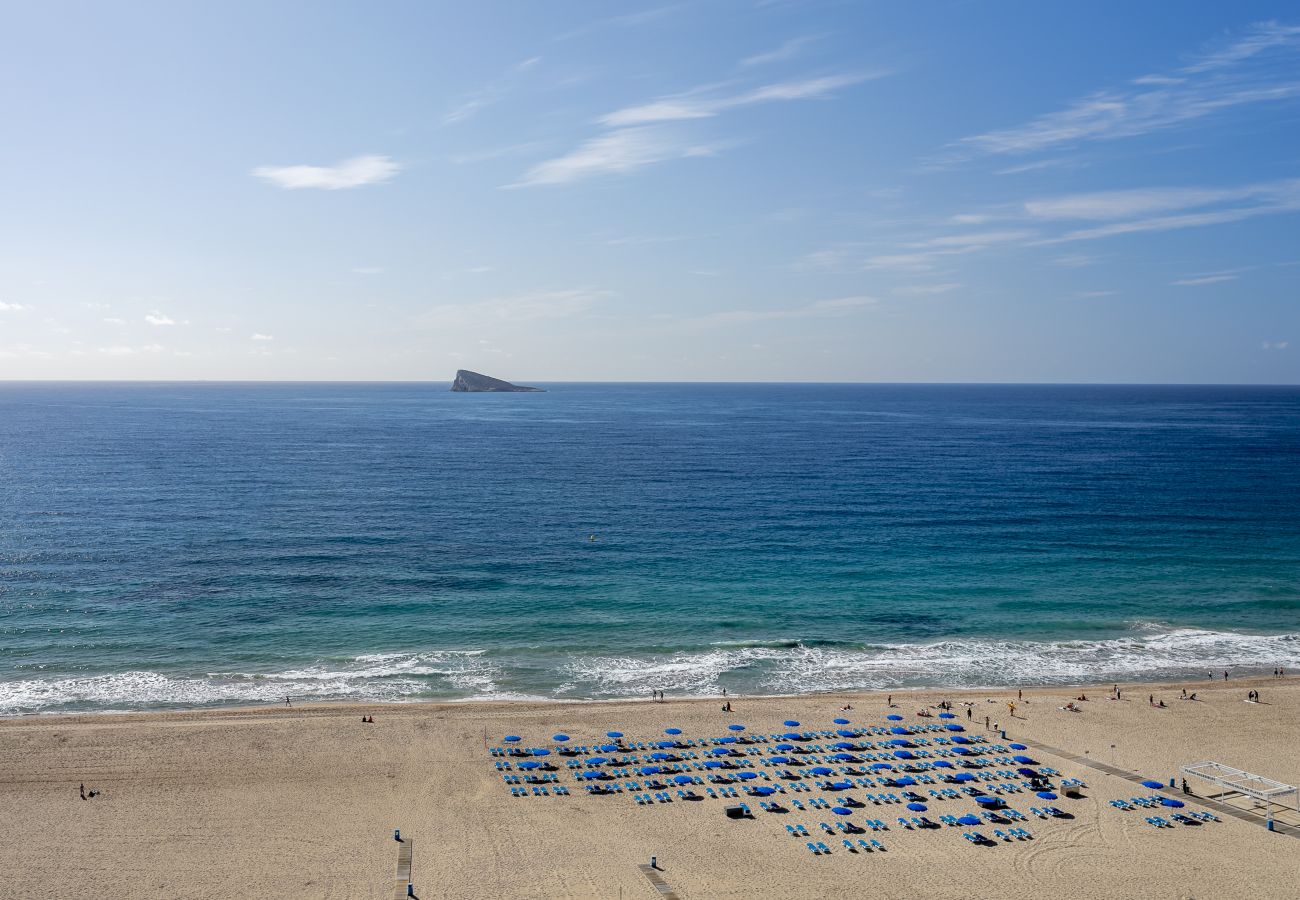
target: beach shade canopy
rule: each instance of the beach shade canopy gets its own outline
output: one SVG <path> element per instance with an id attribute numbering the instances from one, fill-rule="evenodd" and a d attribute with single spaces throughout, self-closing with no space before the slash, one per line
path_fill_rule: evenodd
<path id="1" fill-rule="evenodd" d="M 1041 799 L 1048 800 L 1054 800 L 1058 799 L 1057 794 L 1050 791 L 1040 791 L 1035 794 Z"/>
<path id="2" fill-rule="evenodd" d="M 1032 768 L 1023 767 L 1016 770 L 1021 776 L 1032 778 L 1037 777 L 1038 773 Z"/>
<path id="3" fill-rule="evenodd" d="M 550 750 L 543 748 L 535 748 L 530 751 L 532 755 L 544 757 L 550 755 Z"/>
<path id="4" fill-rule="evenodd" d="M 759 786 L 751 790 L 751 794 L 758 796 L 769 796 L 775 793 L 775 788 L 764 786 Z"/>
<path id="5" fill-rule="evenodd" d="M 690 775 L 676 775 L 673 780 L 675 783 L 683 785 L 692 783 L 693 779 Z"/>
<path id="6" fill-rule="evenodd" d="M 736 777 L 742 780 L 752 780 L 758 777 L 757 773 L 750 771 L 742 771 L 737 773 Z"/>
<path id="7" fill-rule="evenodd" d="M 828 784 L 827 787 L 829 790 L 838 791 L 849 790 L 853 785 L 847 781 L 841 781 L 839 782 L 833 782 Z"/>
<path id="8" fill-rule="evenodd" d="M 839 806 L 831 808 L 831 810 L 834 814 L 844 816 L 851 815 L 852 811 L 850 808 Z"/>
<path id="9" fill-rule="evenodd" d="M 904 735 L 909 733 L 907 729 L 899 726 L 895 726 L 890 729 L 890 733 L 897 735 Z"/>
<path id="10" fill-rule="evenodd" d="M 855 732 L 847 729 L 840 729 L 835 732 L 838 736 L 847 738 L 855 736 Z"/>
<path id="11" fill-rule="evenodd" d="M 899 715 L 894 714 L 890 714 L 885 718 L 889 721 L 903 721 L 903 717 Z"/>
<path id="12" fill-rule="evenodd" d="M 944 768 L 948 769 L 953 768 L 953 764 L 945 760 L 935 761 L 932 765 L 936 768 Z"/>
<path id="13" fill-rule="evenodd" d="M 659 741 L 654 745 L 660 748 L 671 748 L 676 746 L 675 742 L 671 741 Z"/>
<path id="14" fill-rule="evenodd" d="M 973 815 L 968 814 L 960 817 L 957 820 L 959 824 L 969 826 L 982 824 L 980 818 Z"/>
<path id="15" fill-rule="evenodd" d="M 616 745 L 610 744 L 606 744 L 604 745 L 600 745 L 599 749 L 603 752 L 612 753 L 616 752 L 620 749 Z"/>
<path id="16" fill-rule="evenodd" d="M 717 740 L 722 744 L 728 744 L 728 745 L 737 743 L 737 739 L 734 737 L 724 737 Z"/>
<path id="17" fill-rule="evenodd" d="M 1016 755 L 1012 757 L 1014 761 L 1019 763 L 1026 764 L 1034 763 L 1036 761 L 1034 759 L 1028 756 L 1024 755 Z"/>
<path id="18" fill-rule="evenodd" d="M 709 769 L 723 768 L 726 764 L 717 760 L 709 760 L 704 763 L 704 766 Z"/>
<path id="19" fill-rule="evenodd" d="M 1174 808 L 1181 808 L 1185 805 L 1183 801 L 1168 797 L 1163 797 L 1160 801 L 1163 806 Z"/>
<path id="20" fill-rule="evenodd" d="M 952 752 L 959 755 L 971 755 L 972 751 L 965 747 L 959 746 L 954 748 Z"/>
<path id="21" fill-rule="evenodd" d="M 607 737 L 614 738 L 622 738 L 624 733 L 617 731 L 608 731 L 606 734 Z"/>
<path id="22" fill-rule="evenodd" d="M 508 735 L 504 737 L 504 741 L 513 743 L 521 741 L 521 737 L 517 735 Z"/>
<path id="23" fill-rule="evenodd" d="M 728 726 L 728 730 L 739 732 L 745 730 L 745 726 L 741 724 L 732 724 Z"/>
<path id="24" fill-rule="evenodd" d="M 906 809 L 917 812 L 924 812 L 928 810 L 928 808 L 925 804 L 917 802 L 907 803 Z"/>
<path id="25" fill-rule="evenodd" d="M 608 758 L 596 756 L 598 757 L 592 757 L 587 760 L 589 765 L 600 765 L 609 762 Z"/>
<path id="26" fill-rule="evenodd" d="M 795 749 L 794 745 L 787 743 L 782 743 L 775 745 L 775 749 L 781 751 L 791 751 Z"/>
<path id="27" fill-rule="evenodd" d="M 788 765 L 791 761 L 789 757 L 783 756 L 774 756 L 769 758 L 769 763 L 776 765 Z"/>
<path id="28" fill-rule="evenodd" d="M 975 802 L 981 805 L 997 805 L 1001 802 L 998 798 L 991 796 L 978 796 L 974 798 Z M 1051 799 L 1055 799 L 1054 794 Z"/>
<path id="29" fill-rule="evenodd" d="M 954 723 L 949 723 L 944 726 L 944 728 L 950 731 L 956 732 L 960 732 L 964 731 L 964 726 Z"/>
<path id="30" fill-rule="evenodd" d="M 1161 782 L 1151 779 L 1140 782 L 1143 786 L 1153 790 L 1161 788 L 1165 786 Z"/>
<path id="31" fill-rule="evenodd" d="M 905 776 L 894 780 L 894 784 L 900 786 L 911 786 L 917 783 L 915 778 L 909 776 Z"/>
<path id="32" fill-rule="evenodd" d="M 794 740 L 800 740 L 804 737 L 802 734 L 795 732 L 788 732 L 781 735 L 784 739 L 793 741 Z"/>
<path id="33" fill-rule="evenodd" d="M 844 741 L 840 742 L 835 742 L 832 746 L 837 749 L 854 749 L 854 745 L 850 742 Z"/>
<path id="34" fill-rule="evenodd" d="M 824 776 L 833 774 L 833 769 L 823 766 L 817 766 L 810 769 L 811 774 L 815 775 Z"/>
<path id="35" fill-rule="evenodd" d="M 966 772 L 961 772 L 953 776 L 954 780 L 961 782 L 967 782 L 974 781 L 975 777 L 971 774 Z"/>
<path id="36" fill-rule="evenodd" d="M 900 759 L 915 759 L 914 754 L 906 750 L 898 750 L 893 752 L 893 757 Z"/>
<path id="37" fill-rule="evenodd" d="M 876 770 L 890 770 L 894 767 L 891 764 L 878 762 L 871 765 L 871 769 Z"/>
<path id="38" fill-rule="evenodd" d="M 535 769 L 540 767 L 541 763 L 534 761 L 526 761 L 518 764 L 520 769 Z"/>
<path id="39" fill-rule="evenodd" d="M 730 755 L 732 751 L 728 748 L 724 747 L 711 748 L 707 753 L 716 756 L 721 756 Z"/>
<path id="40" fill-rule="evenodd" d="M 967 744 L 972 743 L 971 739 L 962 735 L 957 735 L 950 740 L 956 744 Z"/>
<path id="41" fill-rule="evenodd" d="M 852 761 L 856 758 L 852 754 L 840 752 L 842 753 L 833 754 L 831 758 L 838 761 Z"/>
<path id="42" fill-rule="evenodd" d="M 641 775 L 651 775 L 660 773 L 662 769 L 660 766 L 643 766 L 638 770 Z"/>
<path id="43" fill-rule="evenodd" d="M 566 742 L 571 739 L 567 734 L 559 733 L 554 735 L 553 736 L 553 740 L 561 743 Z"/>
<path id="44" fill-rule="evenodd" d="M 786 720 L 782 723 L 786 727 L 800 727 L 800 722 L 793 720 Z"/>
<path id="45" fill-rule="evenodd" d="M 1024 750 L 1028 749 L 1026 745 L 1019 743 L 1010 743 L 1009 748 L 1015 750 Z"/>
<path id="46" fill-rule="evenodd" d="M 834 724 L 845 725 L 849 724 L 849 720 L 844 718 L 835 718 L 833 721 Z"/>
<path id="47" fill-rule="evenodd" d="M 905 747 L 909 746 L 910 742 L 904 739 L 895 738 L 887 742 L 892 746 Z"/>
<path id="48" fill-rule="evenodd" d="M 597 779 L 602 777 L 603 773 L 595 770 L 591 770 L 582 773 L 582 777 L 586 779 Z"/>
<path id="49" fill-rule="evenodd" d="M 939 718 L 944 719 L 952 719 L 956 717 L 953 713 L 944 712 L 939 714 Z"/>
<path id="50" fill-rule="evenodd" d="M 679 735 L 683 732 L 678 728 L 665 728 L 665 733 L 669 735 Z"/>
<path id="51" fill-rule="evenodd" d="M 657 752 L 650 755 L 651 760 L 661 761 L 668 760 L 672 758 L 671 754 L 661 752 Z"/>

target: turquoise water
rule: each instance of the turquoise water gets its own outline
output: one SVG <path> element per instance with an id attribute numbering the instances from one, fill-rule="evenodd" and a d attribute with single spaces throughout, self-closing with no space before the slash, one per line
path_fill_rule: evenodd
<path id="1" fill-rule="evenodd" d="M 1221 668 L 1300 667 L 1300 388 L 999 386 L 554 384 L 546 394 L 451 395 L 442 384 L 0 384 L 0 713 L 201 706 L 283 698 L 605 697 L 816 690 L 1152 678 Z"/>

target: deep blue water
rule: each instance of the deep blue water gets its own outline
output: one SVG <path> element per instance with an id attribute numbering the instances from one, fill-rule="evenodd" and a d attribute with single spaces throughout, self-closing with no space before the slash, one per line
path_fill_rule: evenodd
<path id="1" fill-rule="evenodd" d="M 0 713 L 234 703 L 281 697 L 399 698 L 516 696 L 587 697 L 730 691 L 773 693 L 840 688 L 1149 678 L 1226 667 L 1300 666 L 1300 388 L 856 385 L 550 385 L 548 394 L 451 395 L 444 384 L 76 384 L 0 383 Z"/>

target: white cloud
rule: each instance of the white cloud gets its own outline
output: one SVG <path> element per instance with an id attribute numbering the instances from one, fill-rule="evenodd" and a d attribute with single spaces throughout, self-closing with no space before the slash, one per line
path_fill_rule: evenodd
<path id="1" fill-rule="evenodd" d="M 262 333 L 253 333 L 249 339 L 253 341 L 264 342 L 273 341 L 274 337 L 270 335 Z"/>
<path id="2" fill-rule="evenodd" d="M 913 285 L 903 286 L 895 289 L 895 294 L 924 296 L 927 295 L 937 295 L 960 289 L 963 285 L 958 282 L 943 283 L 922 285 Z"/>
<path id="3" fill-rule="evenodd" d="M 871 296 L 857 295 L 818 301 L 797 307 L 773 309 L 743 309 L 717 312 L 687 319 L 688 324 L 711 326 L 778 320 L 843 317 L 876 305 L 878 301 Z"/>
<path id="4" fill-rule="evenodd" d="M 144 316 L 144 321 L 149 324 L 155 326 L 173 326 L 176 324 L 174 320 L 168 316 L 158 311 L 154 311 Z"/>
<path id="5" fill-rule="evenodd" d="M 803 36 L 789 39 L 773 50 L 753 55 L 742 59 L 740 63 L 741 67 L 750 67 L 770 64 L 791 59 L 799 55 L 805 47 L 814 42 L 817 38 L 813 36 Z"/>
<path id="6" fill-rule="evenodd" d="M 364 155 L 343 161 L 333 166 L 300 165 L 281 167 L 264 166 L 253 169 L 252 174 L 285 189 L 313 188 L 331 190 L 352 188 L 389 181 L 402 167 L 388 156 L 374 155 Z"/>
<path id="7" fill-rule="evenodd" d="M 767 102 L 806 99 L 821 97 L 838 88 L 858 83 L 871 78 L 881 77 L 886 73 L 827 76 L 797 81 L 777 83 L 726 96 L 709 96 L 707 91 L 699 90 L 662 98 L 643 105 L 628 107 L 603 116 L 600 121 L 604 126 L 617 128 L 659 122 L 708 118 L 730 109 Z"/>
<path id="8" fill-rule="evenodd" d="M 585 289 L 545 291 L 489 299 L 459 304 L 446 304 L 434 307 L 417 319 L 422 326 L 443 328 L 507 323 L 509 324 L 548 319 L 568 318 L 580 315 L 611 295 L 608 291 Z"/>
<path id="9" fill-rule="evenodd" d="M 0 300 L 0 312 L 22 311 L 27 309 L 26 305 L 15 303 L 8 303 Z"/>
<path id="10" fill-rule="evenodd" d="M 568 183 L 595 175 L 628 173 L 649 165 L 672 159 L 713 155 L 719 147 L 692 143 L 667 130 L 650 126 L 615 130 L 590 139 L 566 155 L 542 162 L 531 169 L 517 182 L 506 187 L 520 187 Z"/>
<path id="11" fill-rule="evenodd" d="M 994 217 L 988 214 L 958 214 L 950 217 L 949 222 L 959 225 L 980 225 L 992 220 Z"/>
<path id="12" fill-rule="evenodd" d="M 126 320 L 121 318 L 111 317 L 107 318 L 103 318 L 103 322 L 111 324 L 122 325 L 126 325 Z"/>
<path id="13" fill-rule="evenodd" d="M 351 270 L 352 273 L 362 275 L 376 275 L 383 274 L 386 270 L 382 267 L 373 267 L 364 266 L 360 267 L 353 267 Z"/>
<path id="14" fill-rule="evenodd" d="M 1171 284 L 1177 286 L 1200 286 L 1236 280 L 1239 276 L 1231 271 L 1190 276 L 1175 280 Z"/>
<path id="15" fill-rule="evenodd" d="M 1286 350 L 1289 346 L 1289 341 L 1266 341 L 1262 343 L 1262 349 L 1266 351 L 1273 350 Z"/>
<path id="16" fill-rule="evenodd" d="M 1262 58 L 1266 53 L 1282 57 L 1300 47 L 1300 27 L 1261 22 L 1247 36 L 1171 74 L 1142 76 L 1126 87 L 1096 92 L 1058 111 L 1044 114 L 1022 125 L 991 131 L 960 140 L 951 149 L 947 163 L 974 155 L 1021 155 L 1086 142 L 1132 137 L 1188 123 L 1234 107 L 1300 98 L 1300 83 L 1289 60 L 1272 68 Z M 1257 63 L 1250 68 L 1240 65 L 1253 58 Z"/>
<path id="17" fill-rule="evenodd" d="M 112 346 L 98 348 L 98 352 L 106 355 L 115 356 L 123 356 L 135 354 L 136 350 L 132 347 L 121 345 L 116 345 Z"/>

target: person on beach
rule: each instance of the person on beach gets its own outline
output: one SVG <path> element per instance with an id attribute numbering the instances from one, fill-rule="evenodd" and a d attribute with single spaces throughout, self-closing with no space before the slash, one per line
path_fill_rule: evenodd
<path id="1" fill-rule="evenodd" d="M 1023 691 L 1022 689 L 1018 689 L 1017 694 L 1017 699 L 1019 700 L 1023 700 Z"/>
<path id="2" fill-rule="evenodd" d="M 286 695 L 285 699 L 285 703 L 287 707 L 291 707 L 291 703 L 290 696 Z"/>
<path id="3" fill-rule="evenodd" d="M 1229 672 L 1226 670 L 1224 670 L 1224 679 L 1226 682 L 1229 678 Z"/>
<path id="4" fill-rule="evenodd" d="M 84 783 L 80 783 L 80 797 L 83 801 L 87 799 L 86 794 Z"/>
<path id="5" fill-rule="evenodd" d="M 892 694 L 887 695 L 887 707 L 891 708 L 893 707 L 892 698 Z"/>
<path id="6" fill-rule="evenodd" d="M 967 711 L 968 720 L 971 720 L 973 717 L 973 709 L 968 706 Z"/>
<path id="7" fill-rule="evenodd" d="M 990 724 L 990 718 L 989 716 L 985 716 L 985 726 L 986 730 L 989 728 Z"/>

